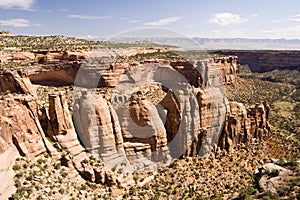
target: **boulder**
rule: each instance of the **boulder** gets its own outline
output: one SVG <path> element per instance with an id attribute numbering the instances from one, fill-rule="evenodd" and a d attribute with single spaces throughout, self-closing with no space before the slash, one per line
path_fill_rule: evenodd
<path id="1" fill-rule="evenodd" d="M 258 184 L 261 190 L 267 192 L 277 193 L 278 189 L 283 185 L 285 185 L 287 181 L 288 182 L 294 177 L 292 176 L 293 172 L 289 170 L 275 164 L 271 163 L 267 163 L 255 171 L 256 178 L 258 179 Z"/>

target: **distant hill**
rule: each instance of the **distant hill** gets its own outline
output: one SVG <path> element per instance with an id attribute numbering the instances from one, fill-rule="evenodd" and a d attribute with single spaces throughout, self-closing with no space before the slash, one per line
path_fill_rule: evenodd
<path id="1" fill-rule="evenodd" d="M 300 50 L 300 40 L 298 39 L 258 39 L 238 38 L 192 38 L 196 41 L 206 49 L 237 49 L 258 50 L 262 50 L 260 49 L 267 50 Z"/>
<path id="2" fill-rule="evenodd" d="M 130 42 L 146 40 L 157 43 L 165 44 L 184 47 L 188 49 L 193 48 L 199 44 L 199 47 L 205 49 L 209 50 L 224 49 L 247 50 L 300 50 L 300 39 L 260 39 L 238 38 L 192 38 L 164 37 L 158 38 L 160 37 L 127 37 L 129 38 L 123 37 L 119 37 L 117 38 L 112 38 L 111 41 L 126 42 Z M 102 38 L 94 39 L 101 41 L 106 40 Z"/>

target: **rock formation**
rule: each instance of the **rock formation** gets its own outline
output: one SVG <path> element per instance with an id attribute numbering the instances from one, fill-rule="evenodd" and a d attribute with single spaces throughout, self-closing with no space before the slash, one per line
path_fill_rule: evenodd
<path id="1" fill-rule="evenodd" d="M 120 125 L 117 117 L 110 103 L 103 99 L 98 93 L 94 93 L 83 91 L 82 97 L 75 102 L 73 115 L 74 123 L 80 139 L 86 149 L 94 155 L 100 157 L 110 167 L 120 166 L 122 164 L 126 165 L 128 162 L 126 158 L 123 146 L 123 139 L 121 133 Z"/>
<path id="2" fill-rule="evenodd" d="M 203 156 L 212 150 L 218 148 L 230 151 L 241 143 L 247 143 L 254 138 L 263 139 L 267 138 L 270 130 L 268 122 L 269 105 L 265 102 L 246 109 L 242 104 L 235 102 L 229 102 L 223 94 L 221 86 L 225 83 L 231 84 L 235 83 L 239 73 L 236 57 L 230 57 L 198 61 L 193 64 L 186 62 L 142 63 L 132 66 L 127 64 L 109 65 L 102 68 L 101 62 L 98 66 L 93 66 L 88 63 L 80 70 L 80 59 L 86 58 L 84 54 L 67 52 L 46 53 L 41 55 L 35 55 L 46 68 L 39 67 L 29 67 L 23 71 L 1 72 L 0 77 L 0 91 L 3 95 L 0 105 L 1 114 L 0 119 L 0 156 L 5 156 L 9 152 L 17 152 L 22 156 L 34 158 L 46 152 L 50 154 L 54 159 L 60 159 L 64 165 L 74 169 L 74 173 L 79 173 L 83 178 L 90 181 L 109 185 L 124 181 L 121 177 L 116 177 L 110 169 L 115 168 L 128 172 L 136 170 L 153 170 L 159 165 L 167 162 L 174 158 L 193 156 Z M 69 106 L 63 93 L 49 94 L 49 108 L 41 106 L 30 81 L 37 83 L 45 81 L 73 84 L 87 88 L 74 92 L 75 101 L 71 115 Z M 148 97 L 142 86 L 148 87 L 150 85 L 156 85 L 164 95 L 158 102 L 154 103 Z M 104 161 L 106 166 L 101 168 L 87 165 L 85 161 L 91 154 Z M 100 86 L 115 87 L 110 101 L 107 94 L 103 95 L 98 91 Z M 9 174 L 9 163 L 2 167 Z M 4 95 L 8 91 L 18 94 L 14 97 L 10 94 Z M 48 140 L 56 144 L 55 148 Z M 55 62 L 63 62 L 62 66 Z"/>
<path id="3" fill-rule="evenodd" d="M 199 105 L 200 123 L 201 131 L 202 135 L 205 135 L 203 143 L 201 144 L 201 148 L 199 154 L 203 156 L 208 152 L 211 151 L 214 146 L 218 144 L 218 141 L 224 125 L 226 117 L 226 105 L 228 104 L 228 100 L 226 98 L 223 94 L 220 88 L 216 87 L 209 87 L 204 89 L 200 89 L 197 93 L 197 100 Z"/>
<path id="4" fill-rule="evenodd" d="M 0 169 L 0 174 L 1 180 L 6 180 L 1 184 L 0 191 L 0 198 L 7 199 L 14 189 L 12 166 L 14 165 L 14 159 L 19 156 L 25 156 L 31 159 L 34 159 L 38 156 L 48 151 L 53 154 L 53 147 L 45 137 L 41 126 L 38 119 L 38 114 L 39 106 L 35 97 L 28 95 L 15 95 L 14 97 L 11 95 L 7 95 L 0 102 L 1 113 L 0 118 L 0 156 L 1 160 Z"/>
<path id="5" fill-rule="evenodd" d="M 149 160 L 144 164 L 146 168 L 150 161 L 162 161 L 167 159 L 169 152 L 167 147 L 166 149 L 167 144 L 166 131 L 157 111 L 156 107 L 147 100 L 144 94 L 140 91 L 132 95 L 128 102 L 125 102 L 117 111 L 120 122 L 123 137 L 126 144 L 125 148 L 126 152 L 129 156 L 133 162 L 137 162 L 144 163 L 139 161 L 139 159 L 143 154 Z"/>
<path id="6" fill-rule="evenodd" d="M 18 72 L 14 71 L 10 72 L 2 72 L 0 75 L 0 92 L 6 92 L 8 91 L 14 93 L 29 94 L 33 94 L 35 93 L 31 85 L 31 83 L 28 77 L 26 77 L 26 75 L 19 71 Z"/>

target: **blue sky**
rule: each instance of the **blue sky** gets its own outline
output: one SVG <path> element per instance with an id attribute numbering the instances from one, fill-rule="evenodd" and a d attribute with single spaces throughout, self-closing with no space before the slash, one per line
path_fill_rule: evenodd
<path id="1" fill-rule="evenodd" d="M 211 38 L 218 37 L 225 38 L 229 37 L 250 38 L 273 38 L 300 39 L 300 1 L 292 0 L 253 0 L 249 1 L 241 0 L 142 0 L 31 0 L 0 0 L 0 29 L 10 31 L 15 34 L 32 35 L 61 35 L 92 38 L 95 37 L 108 37 L 130 29 L 148 27 L 156 27 L 167 28 L 183 34 L 190 37 L 207 37 Z"/>

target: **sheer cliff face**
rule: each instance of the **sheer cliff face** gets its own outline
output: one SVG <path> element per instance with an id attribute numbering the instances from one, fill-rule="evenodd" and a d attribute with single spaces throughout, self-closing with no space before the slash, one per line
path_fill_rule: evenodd
<path id="1" fill-rule="evenodd" d="M 82 95 L 75 104 L 74 109 L 73 118 L 76 129 L 79 137 L 82 143 L 87 150 L 94 155 L 103 159 L 106 164 L 111 167 L 115 167 L 113 166 L 118 165 L 129 163 L 128 162 L 125 155 L 123 144 L 123 140 L 120 127 L 119 121 L 114 110 L 111 105 L 108 101 L 103 99 L 98 93 L 84 91 Z"/>
<path id="2" fill-rule="evenodd" d="M 44 85 L 70 85 L 74 84 L 78 86 L 93 87 L 114 87 L 118 85 L 120 76 L 133 67 L 138 63 L 142 63 L 142 61 L 137 61 L 137 63 L 127 63 L 127 60 L 117 63 L 113 63 L 110 58 L 99 58 L 100 55 L 104 54 L 103 52 L 95 53 L 98 57 L 93 57 L 93 54 L 84 51 L 68 52 L 70 51 L 58 52 L 43 52 L 37 52 L 33 53 L 29 52 L 22 52 L 0 55 L 0 64 L 8 61 L 19 62 L 26 62 L 34 60 L 40 64 L 22 69 L 28 76 L 33 83 Z M 184 77 L 188 83 L 196 87 L 217 86 L 221 85 L 225 83 L 234 84 L 239 76 L 239 67 L 236 56 L 227 56 L 225 57 L 212 58 L 201 60 L 181 61 L 167 61 L 155 60 L 146 62 L 158 63 L 170 66 Z"/>
<path id="3" fill-rule="evenodd" d="M 34 157 L 46 151 L 44 144 L 43 131 L 40 125 L 37 114 L 38 110 L 38 106 L 34 97 L 28 96 L 17 96 L 13 98 L 8 98 L 0 102 L 1 108 L 0 124 L 1 130 L 1 136 L 0 153 L 5 152 L 9 147 L 14 146 L 18 149 L 20 155 L 25 156 Z"/>

